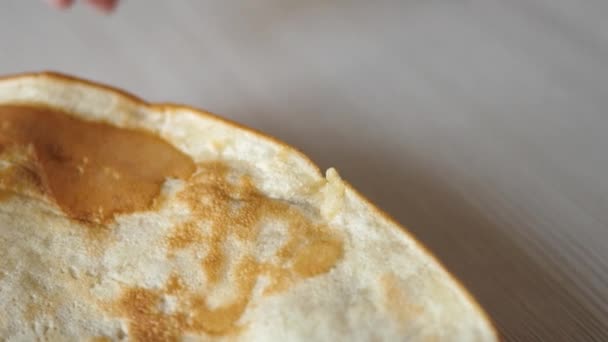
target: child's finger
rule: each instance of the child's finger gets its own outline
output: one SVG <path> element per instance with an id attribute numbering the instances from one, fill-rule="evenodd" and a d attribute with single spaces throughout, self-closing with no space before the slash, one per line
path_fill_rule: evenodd
<path id="1" fill-rule="evenodd" d="M 118 2 L 118 0 L 88 0 L 89 3 L 95 7 L 103 11 L 109 12 L 113 10 L 116 6 Z"/>
<path id="2" fill-rule="evenodd" d="M 74 0 L 46 0 L 48 3 L 55 7 L 62 8 L 66 8 L 73 4 Z"/>

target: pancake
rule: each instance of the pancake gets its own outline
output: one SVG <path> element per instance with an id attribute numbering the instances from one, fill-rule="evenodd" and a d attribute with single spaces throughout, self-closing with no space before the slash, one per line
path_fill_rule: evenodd
<path id="1" fill-rule="evenodd" d="M 0 327 L 0 339 L 11 341 L 302 341 L 490 341 L 498 339 L 493 326 L 475 301 L 441 265 L 405 230 L 362 197 L 331 168 L 324 175 L 307 157 L 282 142 L 201 111 L 183 106 L 147 103 L 121 91 L 55 73 L 40 73 L 0 79 Z"/>

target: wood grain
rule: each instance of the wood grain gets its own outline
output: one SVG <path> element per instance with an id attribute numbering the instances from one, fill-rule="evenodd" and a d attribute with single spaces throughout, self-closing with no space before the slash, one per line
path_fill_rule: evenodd
<path id="1" fill-rule="evenodd" d="M 608 82 L 608 2 L 601 0 L 499 0 L 307 1 L 285 0 L 231 1 L 126 1 L 115 15 L 106 18 L 80 6 L 67 14 L 50 11 L 38 0 L 4 0 L 0 6 L 0 74 L 49 69 L 66 72 L 117 85 L 151 100 L 179 102 L 203 107 L 276 136 L 304 150 L 324 167 L 336 166 L 343 176 L 412 230 L 466 284 L 492 316 L 507 341 L 608 341 Z"/>

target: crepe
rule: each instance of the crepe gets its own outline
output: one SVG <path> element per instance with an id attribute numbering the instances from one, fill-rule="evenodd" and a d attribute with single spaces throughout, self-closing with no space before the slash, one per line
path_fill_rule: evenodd
<path id="1" fill-rule="evenodd" d="M 119 90 L 54 73 L 40 73 L 0 79 L 0 316 L 0 339 L 11 341 L 372 341 L 496 341 L 495 329 L 475 301 L 409 233 L 362 197 L 331 168 L 324 175 L 307 157 L 282 142 L 201 111 L 179 105 L 149 104 Z"/>

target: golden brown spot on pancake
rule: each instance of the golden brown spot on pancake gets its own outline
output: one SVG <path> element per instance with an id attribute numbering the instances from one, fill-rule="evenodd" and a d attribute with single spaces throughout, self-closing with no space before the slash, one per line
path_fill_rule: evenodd
<path id="1" fill-rule="evenodd" d="M 263 292 L 264 295 L 270 295 L 274 294 L 279 293 L 288 289 L 294 282 L 295 277 L 289 268 L 278 267 L 273 265 L 265 264 L 261 265 L 262 269 L 261 274 L 265 275 L 269 278 L 270 282 L 266 287 Z"/>
<path id="2" fill-rule="evenodd" d="M 184 286 L 181 280 L 178 276 L 174 274 L 175 275 L 171 275 L 166 285 L 166 293 L 169 294 L 177 294 L 181 293 L 184 289 Z"/>
<path id="3" fill-rule="evenodd" d="M 30 182 L 44 190 L 46 195 L 53 199 L 66 214 L 75 219 L 91 222 L 107 222 L 117 214 L 146 210 L 160 191 L 160 187 L 167 177 L 187 179 L 194 170 L 195 166 L 190 158 L 160 138 L 146 132 L 116 127 L 105 123 L 81 120 L 54 109 L 33 106 L 3 105 L 0 109 L 0 146 L 32 146 L 33 154 L 29 161 L 37 168 L 16 168 L 19 174 L 10 176 L 25 182 Z"/>
<path id="4" fill-rule="evenodd" d="M 161 297 L 161 291 L 138 288 L 134 288 L 126 291 L 122 296 L 120 302 L 120 306 L 123 312 L 129 319 L 129 334 L 132 339 L 136 341 L 148 341 L 152 342 L 159 341 L 178 341 L 182 333 L 182 329 L 185 325 L 185 315 L 168 314 L 162 312 L 159 308 Z"/>
<path id="5" fill-rule="evenodd" d="M 385 306 L 397 321 L 402 322 L 406 322 L 423 313 L 424 309 L 421 305 L 415 304 L 412 298 L 405 292 L 400 280 L 395 274 L 387 274 L 380 279 L 381 285 L 383 290 Z"/>
<path id="6" fill-rule="evenodd" d="M 253 258 L 249 257 L 240 262 L 235 270 L 238 297 L 230 303 L 215 309 L 211 309 L 203 297 L 195 297 L 192 303 L 193 315 L 193 322 L 192 327 L 194 330 L 203 331 L 211 335 L 223 335 L 238 332 L 240 329 L 236 323 L 246 309 L 251 297 L 259 272 L 259 266 Z"/>
<path id="7" fill-rule="evenodd" d="M 128 289 L 122 296 L 119 302 L 120 312 L 128 318 L 130 337 L 136 341 L 178 341 L 183 333 L 189 331 L 204 332 L 210 335 L 225 335 L 238 332 L 240 328 L 235 324 L 247 307 L 254 287 L 259 268 L 256 262 L 251 258 L 247 258 L 238 265 L 236 270 L 239 296 L 232 302 L 226 305 L 211 309 L 204 296 L 187 291 L 177 276 L 170 277 L 164 289 L 160 290 L 137 288 Z M 179 299 L 178 310 L 172 313 L 166 313 L 159 309 L 162 297 L 167 294 L 175 295 Z"/>
<path id="8" fill-rule="evenodd" d="M 152 328 L 144 329 L 143 325 L 162 326 L 169 330 L 173 328 L 210 335 L 226 335 L 238 333 L 243 327 L 238 322 L 250 303 L 257 281 L 263 276 L 269 283 L 262 289 L 263 295 L 272 295 L 286 290 L 300 280 L 320 275 L 330 271 L 343 256 L 343 241 L 336 233 L 324 225 L 316 223 L 303 212 L 289 203 L 267 197 L 258 191 L 249 177 L 234 175 L 226 163 L 210 162 L 199 165 L 199 171 L 193 175 L 184 190 L 177 197 L 190 205 L 192 220 L 177 225 L 166 241 L 169 257 L 176 249 L 191 248 L 207 251 L 200 263 L 205 275 L 206 289 L 199 291 L 188 290 L 177 276 L 170 277 L 162 290 L 131 289 L 124 295 L 129 298 L 128 305 L 132 307 L 124 313 L 135 331 L 151 331 Z M 287 240 L 277 250 L 271 261 L 258 260 L 259 251 L 258 238 L 263 223 L 268 221 L 283 224 Z M 226 302 L 212 308 L 208 303 L 209 293 L 230 283 L 234 292 Z M 155 309 L 161 296 L 169 294 L 176 297 L 179 303 L 176 313 L 161 313 Z M 202 221 L 209 225 L 209 232 L 204 234 L 199 225 Z M 231 240 L 239 242 L 239 250 L 229 250 Z M 139 334 L 138 339 L 145 339 L 151 336 Z M 145 315 L 135 315 L 135 311 L 149 313 Z M 184 315 L 189 318 L 185 320 L 179 319 Z"/>
<path id="9" fill-rule="evenodd" d="M 108 337 L 104 336 L 99 336 L 101 337 L 95 337 L 91 339 L 91 342 L 112 342 L 112 339 Z"/>
<path id="10" fill-rule="evenodd" d="M 32 145 L 24 145 L 20 146 L 14 144 L 0 145 L 0 159 L 4 164 L 0 170 L 0 188 L 11 193 L 18 194 L 40 198 L 44 198 L 45 195 L 49 190 L 41 176 L 42 172 L 41 165 L 37 159 Z M 0 137 L 2 133 L 0 130 Z"/>
<path id="11" fill-rule="evenodd" d="M 0 189 L 0 202 L 1 202 L 8 199 L 14 195 L 14 192 L 2 189 Z"/>
<path id="12" fill-rule="evenodd" d="M 171 235 L 167 239 L 168 246 L 172 249 L 181 249 L 186 247 L 194 243 L 199 243 L 203 242 L 204 237 L 202 233 L 193 221 L 189 221 L 183 224 L 178 225 Z"/>
<path id="13" fill-rule="evenodd" d="M 329 240 L 325 241 L 316 241 L 301 249 L 296 256 L 293 267 L 294 267 L 295 272 L 304 277 L 311 277 L 328 272 L 334 265 L 336 261 L 341 257 L 342 251 L 341 241 L 337 240 Z"/>
<path id="14" fill-rule="evenodd" d="M 342 256 L 342 241 L 332 234 L 328 228 L 314 223 L 299 210 L 282 201 L 269 198 L 258 192 L 249 178 L 245 176 L 234 184 L 227 181 L 228 168 L 224 163 L 212 162 L 201 166 L 202 171 L 193 177 L 191 185 L 181 195 L 190 205 L 195 217 L 201 220 L 210 220 L 212 232 L 208 244 L 211 250 L 203 261 L 203 266 L 211 283 L 217 282 L 225 272 L 226 258 L 223 248 L 228 237 L 232 235 L 242 240 L 254 242 L 260 230 L 260 222 L 262 218 L 283 221 L 287 224 L 290 238 L 277 254 L 284 264 L 294 258 L 297 266 L 295 271 L 306 278 L 329 271 Z M 208 201 L 200 201 L 205 197 Z"/>

